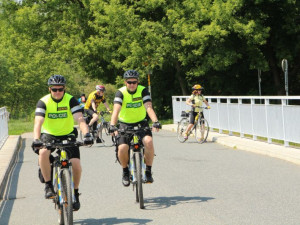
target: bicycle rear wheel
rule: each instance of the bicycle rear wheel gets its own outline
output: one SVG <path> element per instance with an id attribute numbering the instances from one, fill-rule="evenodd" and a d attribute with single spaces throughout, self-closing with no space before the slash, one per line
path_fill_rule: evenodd
<path id="1" fill-rule="evenodd" d="M 199 121 L 199 125 L 198 123 L 197 126 L 195 130 L 195 136 L 196 140 L 198 143 L 202 143 L 205 142 L 208 136 L 209 130 L 209 126 L 208 122 L 205 118 L 201 118 Z"/>
<path id="2" fill-rule="evenodd" d="M 177 131 L 177 136 L 178 140 L 182 143 L 186 141 L 187 139 L 184 138 L 185 134 L 185 132 L 189 123 L 188 119 L 186 118 L 182 118 L 178 124 Z"/>
<path id="3" fill-rule="evenodd" d="M 144 209 L 144 200 L 143 196 L 142 179 L 142 172 L 141 157 L 142 157 L 140 153 L 139 152 L 135 152 L 134 154 L 135 156 L 136 166 L 137 184 L 136 193 L 138 197 L 140 208 L 140 209 Z"/>
<path id="4" fill-rule="evenodd" d="M 103 124 L 102 135 L 102 140 L 104 141 L 103 145 L 104 143 L 104 146 L 109 147 L 113 146 L 114 144 L 113 138 L 111 134 L 108 131 L 108 129 L 110 125 L 110 123 L 105 123 L 107 124 Z"/>
<path id="5" fill-rule="evenodd" d="M 62 191 L 63 205 L 62 209 L 63 209 L 64 224 L 67 225 L 72 225 L 73 223 L 73 203 L 71 181 L 71 177 L 70 172 L 68 168 L 64 168 L 62 174 Z"/>

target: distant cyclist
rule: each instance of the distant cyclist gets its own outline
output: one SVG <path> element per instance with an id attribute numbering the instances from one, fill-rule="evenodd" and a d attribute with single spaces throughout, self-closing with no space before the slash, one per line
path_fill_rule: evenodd
<path id="1" fill-rule="evenodd" d="M 35 153 L 39 154 L 39 164 L 45 183 L 45 198 L 50 199 L 55 197 L 53 186 L 51 180 L 51 167 L 49 158 L 52 150 L 46 148 L 41 145 L 44 143 L 50 143 L 51 141 L 56 139 L 63 140 L 70 137 L 74 140 L 76 140 L 76 127 L 74 130 L 74 120 L 76 120 L 84 136 L 84 144 L 93 144 L 93 139 L 90 133 L 88 133 L 88 127 L 83 118 L 82 109 L 75 98 L 69 94 L 65 92 L 66 79 L 62 75 L 53 75 L 48 80 L 49 94 L 43 97 L 38 101 L 35 112 L 34 133 L 34 140 L 32 144 L 32 147 Z M 75 199 L 73 206 L 73 210 L 79 210 L 80 206 L 78 190 L 82 171 L 80 160 L 80 152 L 78 147 L 69 148 L 72 153 L 69 160 L 72 162 L 73 175 L 74 179 Z"/>
<path id="2" fill-rule="evenodd" d="M 96 130 L 97 122 L 99 118 L 99 116 L 97 113 L 97 109 L 101 102 L 105 105 L 106 109 L 111 113 L 111 111 L 108 104 L 107 105 L 106 99 L 104 94 L 106 89 L 105 88 L 103 85 L 96 85 L 95 90 L 96 88 L 96 90 L 90 93 L 84 107 L 85 113 L 91 117 L 91 119 L 88 125 L 91 127 L 93 126 L 94 130 Z M 96 142 L 101 144 L 101 140 L 98 136 Z"/>
<path id="3" fill-rule="evenodd" d="M 86 101 L 86 97 L 84 93 L 82 94 L 81 95 L 79 99 L 78 97 L 78 101 L 81 108 L 84 108 Z"/>
<path id="4" fill-rule="evenodd" d="M 201 107 L 204 102 L 208 109 L 210 108 L 210 107 L 204 96 L 202 94 L 202 90 L 204 90 L 204 89 L 201 85 L 197 84 L 192 87 L 192 95 L 187 99 L 186 104 L 191 106 L 192 110 L 190 111 L 189 120 L 189 124 L 185 133 L 184 139 L 188 139 L 188 132 L 190 131 L 194 124 L 196 115 L 197 115 L 200 110 L 201 113 L 201 118 L 204 118 L 203 109 L 197 107 Z"/>
<path id="5" fill-rule="evenodd" d="M 161 126 L 153 109 L 150 94 L 148 90 L 145 87 L 138 84 L 139 80 L 139 73 L 134 70 L 127 70 L 123 76 L 125 80 L 125 86 L 118 90 L 115 95 L 113 113 L 111 119 L 110 133 L 116 131 L 117 121 L 119 124 L 120 128 L 126 128 L 128 126 L 135 126 L 139 125 L 142 127 L 150 127 L 146 119 L 147 113 L 153 123 L 153 127 L 157 132 L 161 127 Z M 118 153 L 118 157 L 123 170 L 122 182 L 124 186 L 130 186 L 129 176 L 128 159 L 129 161 L 128 153 L 130 140 L 127 134 L 119 134 L 117 141 Z M 147 183 L 152 183 L 153 179 L 151 170 L 154 157 L 154 149 L 151 129 L 141 134 L 141 138 L 145 147 L 146 180 Z"/>

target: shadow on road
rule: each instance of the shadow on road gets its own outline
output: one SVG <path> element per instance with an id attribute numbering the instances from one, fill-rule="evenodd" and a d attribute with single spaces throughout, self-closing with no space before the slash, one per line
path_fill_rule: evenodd
<path id="1" fill-rule="evenodd" d="M 146 224 L 150 222 L 152 222 L 152 220 L 147 219 L 143 219 L 125 218 L 121 218 L 111 217 L 111 218 L 93 219 L 76 220 L 72 223 L 75 225 L 77 224 L 84 225 L 108 225 L 117 224 L 128 223 L 134 225 L 139 225 Z"/>
<path id="2" fill-rule="evenodd" d="M 9 177 L 6 184 L 6 188 L 3 196 L 3 200 L 1 201 L 0 210 L 0 224 L 8 224 L 12 210 L 14 203 L 14 202 L 17 198 L 16 193 L 17 193 L 18 181 L 19 175 L 23 161 L 24 156 L 25 142 L 25 138 L 22 142 L 21 148 L 17 154 L 14 165 L 12 167 L 9 175 L 7 176 Z"/>
<path id="3" fill-rule="evenodd" d="M 154 210 L 171 207 L 172 206 L 180 204 L 192 204 L 206 202 L 214 199 L 216 198 L 210 197 L 197 197 L 199 196 L 191 197 L 178 196 L 174 196 L 172 197 L 161 197 L 149 198 L 145 199 L 145 206 L 146 210 Z"/>

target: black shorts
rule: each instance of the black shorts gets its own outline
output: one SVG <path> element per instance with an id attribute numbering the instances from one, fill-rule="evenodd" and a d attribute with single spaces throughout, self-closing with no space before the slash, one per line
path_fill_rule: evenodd
<path id="1" fill-rule="evenodd" d="M 51 142 L 53 140 L 64 140 L 69 137 L 71 136 L 73 141 L 76 141 L 77 136 L 76 135 L 73 130 L 73 132 L 68 135 L 60 136 L 54 136 L 49 134 L 43 133 L 42 133 L 40 138 L 42 142 L 47 143 L 47 142 Z M 70 152 L 69 156 L 70 160 L 72 158 L 76 158 L 80 159 L 80 154 L 79 147 L 68 147 L 65 149 L 69 151 L 67 152 Z M 50 149 L 52 153 L 55 149 Z M 37 153 L 38 155 L 38 152 Z"/>
<path id="2" fill-rule="evenodd" d="M 133 137 L 132 134 L 127 133 L 123 134 L 123 135 L 119 133 L 116 139 L 117 145 L 117 146 L 121 144 L 125 144 L 130 145 L 130 143 Z M 145 127 L 149 127 L 149 125 L 147 121 L 140 121 L 142 122 L 131 124 L 119 123 L 119 128 L 122 129 L 126 128 L 127 126 L 131 126 L 133 127 L 139 125 L 140 125 L 145 128 Z M 151 136 L 152 138 L 152 133 L 150 129 L 146 131 L 142 131 L 138 133 L 138 135 L 141 141 L 145 136 Z"/>
<path id="3" fill-rule="evenodd" d="M 189 122 L 190 124 L 194 124 L 195 120 L 196 115 L 197 117 L 198 112 L 194 112 L 192 111 L 188 114 L 190 114 L 189 117 Z M 204 116 L 203 112 L 200 113 L 201 117 L 199 118 L 204 118 Z"/>
<path id="4" fill-rule="evenodd" d="M 94 111 L 95 110 L 89 109 L 84 109 L 84 113 L 89 116 L 92 117 L 94 113 L 98 113 Z"/>

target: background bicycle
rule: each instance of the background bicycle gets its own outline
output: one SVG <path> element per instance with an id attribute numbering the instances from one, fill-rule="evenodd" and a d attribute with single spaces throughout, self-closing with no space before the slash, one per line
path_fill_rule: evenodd
<path id="1" fill-rule="evenodd" d="M 94 139 L 97 143 L 102 143 L 104 146 L 109 147 L 113 146 L 114 144 L 112 136 L 109 134 L 108 130 L 110 123 L 105 120 L 105 115 L 109 115 L 111 114 L 107 111 L 100 111 L 99 113 L 98 111 L 99 117 L 97 124 L 93 124 L 92 128 L 91 126 L 89 132 L 93 135 Z M 84 118 L 87 124 L 89 124 L 91 117 L 87 115 L 84 115 Z M 83 141 L 83 136 L 81 130 L 79 136 L 81 141 L 82 139 Z"/>
<path id="2" fill-rule="evenodd" d="M 52 179 L 54 190 L 56 195 L 53 200 L 54 204 L 55 204 L 55 208 L 58 212 L 58 224 L 62 224 L 69 225 L 73 224 L 73 203 L 75 202 L 74 185 L 73 181 L 72 164 L 69 160 L 70 155 L 73 153 L 66 148 L 77 146 L 82 146 L 83 144 L 82 142 L 78 142 L 74 141 L 73 142 L 71 138 L 67 140 L 57 140 L 50 143 L 44 143 L 44 146 L 49 149 L 56 149 L 51 153 L 52 157 L 51 163 L 52 171 Z"/>
<path id="3" fill-rule="evenodd" d="M 187 137 L 194 135 L 195 138 L 198 143 L 202 143 L 205 142 L 208 136 L 209 132 L 209 126 L 208 122 L 205 118 L 201 118 L 201 114 L 200 110 L 195 118 L 194 124 L 190 131 L 188 132 Z M 178 140 L 182 143 L 186 141 L 187 140 L 185 137 L 187 128 L 189 124 L 189 113 L 185 111 L 182 111 L 181 116 L 183 117 L 178 123 L 177 132 L 177 136 Z M 207 107 L 201 107 L 196 107 L 198 108 L 207 109 Z"/>
<path id="4" fill-rule="evenodd" d="M 130 182 L 133 186 L 133 191 L 135 191 L 136 197 L 136 202 L 139 203 L 140 209 L 144 209 L 144 208 L 143 185 L 141 184 L 146 183 L 146 176 L 145 172 L 146 170 L 146 166 L 144 160 L 144 146 L 141 139 L 140 140 L 139 134 L 140 132 L 144 132 L 152 128 L 139 126 L 131 127 L 129 126 L 125 129 L 118 129 L 118 132 L 122 134 L 128 134 L 132 139 L 130 143 L 129 150 L 129 159 L 128 166 L 130 174 Z M 116 156 L 118 161 L 118 157 L 116 151 Z"/>

